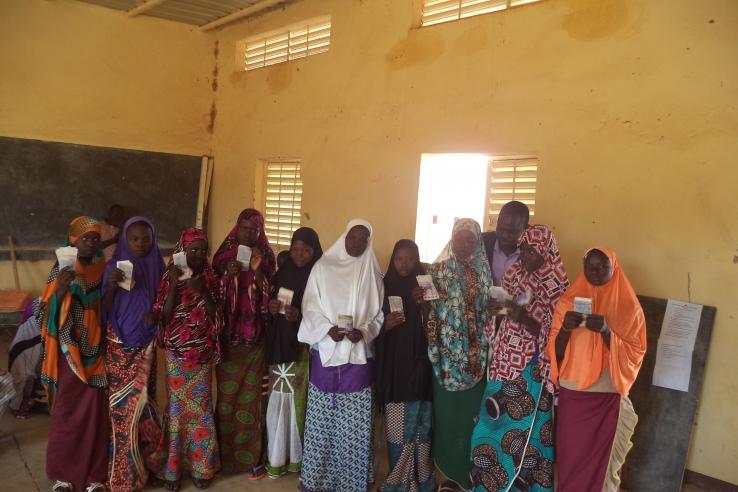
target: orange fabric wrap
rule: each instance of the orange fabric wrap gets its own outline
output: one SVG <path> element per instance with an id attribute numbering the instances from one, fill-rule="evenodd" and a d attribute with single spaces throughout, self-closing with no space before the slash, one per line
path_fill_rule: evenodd
<path id="1" fill-rule="evenodd" d="M 615 253 L 606 248 L 597 247 L 610 259 L 613 272 L 610 280 L 605 285 L 595 286 L 589 283 L 582 272 L 577 279 L 561 298 L 554 312 L 547 348 L 551 363 L 551 378 L 557 384 L 562 379 L 576 383 L 579 389 L 586 389 L 597 381 L 605 368 L 609 367 L 612 384 L 622 396 L 627 396 L 639 372 L 646 350 L 646 325 L 642 308 L 630 283 L 618 263 Z M 603 316 L 611 332 L 609 351 L 601 334 L 583 327 L 572 330 L 563 360 L 557 365 L 555 341 L 563 323 L 566 312 L 573 310 L 575 297 L 592 298 L 592 312 Z"/>

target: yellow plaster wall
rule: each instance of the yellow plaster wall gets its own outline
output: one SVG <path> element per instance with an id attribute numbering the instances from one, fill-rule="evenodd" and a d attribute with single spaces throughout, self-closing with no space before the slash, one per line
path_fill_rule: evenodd
<path id="1" fill-rule="evenodd" d="M 304 223 L 319 230 L 325 248 L 332 243 L 350 217 L 362 216 L 374 223 L 379 260 L 385 264 L 395 239 L 414 236 L 419 163 L 422 152 L 478 152 L 538 155 L 541 160 L 537 220 L 555 226 L 571 277 L 579 273 L 579 256 L 589 245 L 604 244 L 614 248 L 639 294 L 683 299 L 719 307 L 688 468 L 738 484 L 738 427 L 736 370 L 738 269 L 738 169 L 733 158 L 738 151 L 738 62 L 738 3 L 731 0 L 551 0 L 507 11 L 422 29 L 413 29 L 413 3 L 390 0 L 328 0 L 298 2 L 289 8 L 220 30 L 218 117 L 213 143 L 216 166 L 211 204 L 211 235 L 217 244 L 231 226 L 240 209 L 252 205 L 256 160 L 269 157 L 302 157 L 304 164 Z M 325 13 L 333 16 L 333 43 L 329 53 L 245 73 L 234 72 L 234 46 L 239 39 Z"/>
<path id="2" fill-rule="evenodd" d="M 130 19 L 122 12 L 72 0 L 0 0 L 0 135 L 5 136 L 196 155 L 209 154 L 211 134 L 208 130 L 213 94 L 211 79 L 215 65 L 214 40 L 191 26 L 150 18 Z M 37 292 L 45 282 L 51 262 L 20 262 L 21 287 Z M 0 262 L 0 288 L 10 288 L 14 285 L 9 262 Z M 2 203 L 3 208 L 13 204 Z"/>

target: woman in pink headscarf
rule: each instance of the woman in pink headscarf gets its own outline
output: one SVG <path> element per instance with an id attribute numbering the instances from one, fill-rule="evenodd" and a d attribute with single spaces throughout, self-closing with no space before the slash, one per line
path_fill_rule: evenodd
<path id="1" fill-rule="evenodd" d="M 225 323 L 221 341 L 223 359 L 217 370 L 218 388 L 217 423 L 223 469 L 224 473 L 248 472 L 248 479 L 262 479 L 266 472 L 264 464 L 262 444 L 263 428 L 265 418 L 261 395 L 262 381 L 266 373 L 264 328 L 267 320 L 271 282 L 275 272 L 275 256 L 264 231 L 264 216 L 254 208 L 242 211 L 235 225 L 223 242 L 214 256 L 213 263 L 225 291 L 224 308 Z M 246 264 L 239 260 L 239 249 L 251 252 L 250 261 Z"/>

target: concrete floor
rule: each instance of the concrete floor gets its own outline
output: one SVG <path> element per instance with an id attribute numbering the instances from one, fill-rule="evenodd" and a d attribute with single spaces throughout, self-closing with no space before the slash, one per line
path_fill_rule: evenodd
<path id="1" fill-rule="evenodd" d="M 47 479 L 45 471 L 45 454 L 49 417 L 45 415 L 33 414 L 26 420 L 18 421 L 7 411 L 0 422 L 0 487 L 3 492 L 27 492 L 51 490 L 51 482 Z M 221 492 L 232 491 L 269 492 L 297 490 L 298 478 L 297 474 L 290 474 L 275 480 L 267 478 L 254 482 L 249 481 L 242 475 L 219 477 L 214 480 L 209 490 Z M 0 328 L 0 367 L 7 367 L 7 352 L 12 336 L 10 330 Z M 181 491 L 194 491 L 199 490 L 188 480 L 183 480 Z M 378 477 L 386 476 L 386 453 L 384 453 Z M 682 492 L 707 492 L 702 489 L 689 485 L 682 487 Z M 159 394 L 164 395 L 163 386 L 160 381 Z M 165 490 L 148 487 L 145 490 Z"/>

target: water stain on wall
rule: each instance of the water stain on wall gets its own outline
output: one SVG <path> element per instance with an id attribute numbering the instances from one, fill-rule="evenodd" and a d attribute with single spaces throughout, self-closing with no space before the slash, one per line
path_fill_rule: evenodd
<path id="1" fill-rule="evenodd" d="M 574 38 L 585 41 L 591 41 L 609 36 L 625 28 L 629 20 L 630 13 L 627 0 L 601 0 L 597 1 L 587 0 L 566 0 L 569 10 L 562 22 L 562 26 L 567 33 Z"/>
<path id="2" fill-rule="evenodd" d="M 430 29 L 411 29 L 405 39 L 398 41 L 390 50 L 386 55 L 386 62 L 390 69 L 400 69 L 412 66 L 427 64 L 432 62 L 440 57 L 444 51 L 444 44 L 442 36 L 438 33 Z"/>
<path id="3" fill-rule="evenodd" d="M 219 46 L 219 42 L 217 39 L 214 43 L 214 65 L 212 73 L 211 88 L 213 93 L 212 97 L 211 108 L 209 116 L 209 121 L 206 129 L 208 133 L 212 135 L 214 132 L 215 123 L 217 115 L 217 110 L 216 101 L 218 86 L 218 77 L 219 73 L 218 64 Z"/>
<path id="4" fill-rule="evenodd" d="M 269 89 L 272 94 L 275 94 L 283 91 L 291 85 L 293 76 L 292 63 L 279 63 L 268 68 L 269 72 L 266 78 L 266 82 Z"/>

